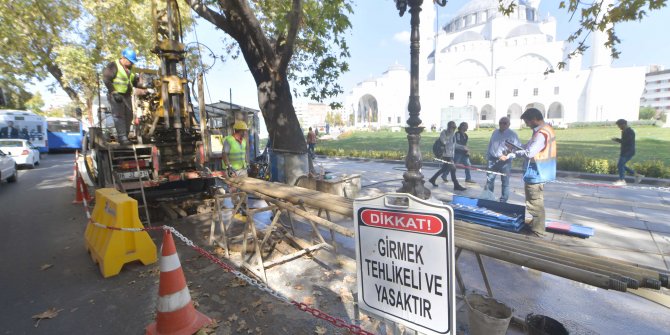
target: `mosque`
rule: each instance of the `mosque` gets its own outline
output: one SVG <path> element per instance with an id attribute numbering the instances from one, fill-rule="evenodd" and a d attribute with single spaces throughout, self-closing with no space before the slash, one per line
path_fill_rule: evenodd
<path id="1" fill-rule="evenodd" d="M 637 120 L 641 96 L 644 90 L 646 67 L 613 68 L 609 49 L 604 46 L 606 35 L 600 32 L 592 32 L 590 64 L 583 69 L 581 56 L 567 57 L 573 49 L 568 42 L 558 40 L 556 34 L 557 22 L 552 16 L 541 18 L 538 12 L 540 0 L 520 0 L 514 13 L 507 17 L 498 11 L 498 0 L 471 0 L 459 9 L 452 20 L 435 32 L 436 8 L 425 3 L 421 14 L 420 93 L 422 109 L 420 115 L 424 127 L 446 127 L 447 121 L 467 122 L 471 125 L 495 124 L 500 117 L 509 115 L 513 127 L 521 127 L 520 115 L 527 107 L 534 107 L 542 111 L 547 121 L 559 126 L 574 122 L 610 121 L 620 119 Z M 356 126 L 377 128 L 406 126 L 410 73 L 403 66 L 395 64 L 378 77 L 369 79 L 357 84 L 344 100 L 348 115 L 353 113 Z M 563 68 L 558 67 L 559 62 L 566 62 Z"/>

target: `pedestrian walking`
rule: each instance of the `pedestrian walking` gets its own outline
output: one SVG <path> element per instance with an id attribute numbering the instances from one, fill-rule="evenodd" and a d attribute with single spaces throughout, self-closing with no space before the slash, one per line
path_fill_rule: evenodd
<path id="1" fill-rule="evenodd" d="M 440 168 L 428 181 L 435 187 L 437 187 L 436 181 L 437 177 L 441 175 L 445 172 L 449 172 L 451 176 L 455 191 L 463 191 L 467 189 L 460 185 L 456 177 L 456 169 L 454 165 L 454 158 L 455 149 L 458 145 L 455 140 L 455 136 L 456 125 L 454 121 L 450 121 L 447 128 L 440 133 L 440 140 L 444 145 L 445 148 L 442 159 L 450 163 L 443 163 Z M 446 177 L 442 178 L 446 181 Z"/>
<path id="2" fill-rule="evenodd" d="M 460 146 L 455 148 L 455 154 L 454 159 L 455 163 L 465 166 L 464 170 L 465 174 L 465 182 L 475 184 L 471 177 L 471 172 L 469 168 L 471 167 L 469 148 L 467 147 L 467 143 L 469 138 L 467 134 L 468 126 L 468 122 L 461 122 L 455 135 L 455 141 Z M 443 179 L 446 179 L 446 175 L 443 175 Z"/>
<path id="3" fill-rule="evenodd" d="M 308 151 L 311 159 L 314 159 L 315 155 L 315 148 L 317 141 L 316 134 L 312 129 L 312 127 L 309 127 L 307 137 Z"/>
<path id="4" fill-rule="evenodd" d="M 509 183 L 512 164 L 512 158 L 503 161 L 499 159 L 512 151 L 509 147 L 508 143 L 518 146 L 521 146 L 518 136 L 513 130 L 509 129 L 510 125 L 510 121 L 508 117 L 503 117 L 498 121 L 499 128 L 493 131 L 487 149 L 487 166 L 489 170 L 502 173 L 501 180 L 502 188 L 501 193 L 500 202 L 507 202 L 509 195 Z M 487 180 L 485 188 L 493 194 L 494 188 L 496 174 L 491 173 L 487 173 Z"/>
<path id="5" fill-rule="evenodd" d="M 527 144 L 521 149 L 500 157 L 500 161 L 506 161 L 518 156 L 526 158 L 524 165 L 524 188 L 525 192 L 526 208 L 528 212 L 532 217 L 530 224 L 532 230 L 537 233 L 543 234 L 545 231 L 545 218 L 544 197 L 543 192 L 545 183 L 556 179 L 556 165 L 557 149 L 554 129 L 548 124 L 544 122 L 542 112 L 535 108 L 529 108 L 521 115 L 521 119 L 525 122 L 526 126 L 532 128 L 533 133 Z"/>
<path id="6" fill-rule="evenodd" d="M 644 176 L 635 172 L 635 171 L 625 165 L 635 154 L 635 133 L 632 128 L 627 125 L 627 121 L 624 119 L 619 119 L 615 122 L 621 131 L 621 138 L 612 138 L 613 141 L 620 143 L 620 153 L 617 165 L 618 175 L 619 173 L 619 179 L 612 184 L 619 186 L 626 186 L 625 175 L 626 172 L 634 176 L 635 183 L 640 183 Z"/>

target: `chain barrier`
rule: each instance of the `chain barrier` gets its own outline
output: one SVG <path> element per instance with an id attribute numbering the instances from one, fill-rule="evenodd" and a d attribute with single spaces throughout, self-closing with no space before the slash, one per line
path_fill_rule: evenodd
<path id="1" fill-rule="evenodd" d="M 357 325 L 351 324 L 340 318 L 334 317 L 320 310 L 288 298 L 260 281 L 246 275 L 200 247 L 178 231 L 174 227 L 165 225 L 161 226 L 140 228 L 128 228 L 110 227 L 91 220 L 87 221 L 97 227 L 113 230 L 129 232 L 168 230 L 181 241 L 212 262 L 241 280 L 258 289 L 271 295 L 277 299 L 287 304 L 293 305 L 300 310 L 332 324 L 337 327 L 346 329 L 353 334 L 374 335 L 374 334 L 366 331 Z"/>
<path id="2" fill-rule="evenodd" d="M 650 186 L 642 186 L 620 185 L 616 185 L 604 183 L 596 183 L 576 182 L 562 181 L 558 180 L 555 180 L 548 183 L 551 183 L 580 186 L 591 187 L 598 187 L 616 189 L 642 190 L 649 190 L 663 192 L 670 192 L 670 187 Z"/>

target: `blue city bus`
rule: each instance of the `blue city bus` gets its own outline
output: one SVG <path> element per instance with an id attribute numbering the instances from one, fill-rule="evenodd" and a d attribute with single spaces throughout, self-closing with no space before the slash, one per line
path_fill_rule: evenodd
<path id="1" fill-rule="evenodd" d="M 66 151 L 81 150 L 83 134 L 82 124 L 79 119 L 69 117 L 63 118 L 48 117 L 46 120 L 47 126 L 49 149 L 50 152 L 59 151 Z"/>
<path id="2" fill-rule="evenodd" d="M 29 140 L 40 152 L 45 153 L 48 151 L 47 123 L 44 117 L 29 111 L 4 109 L 6 110 L 0 110 L 0 138 L 12 138 Z"/>

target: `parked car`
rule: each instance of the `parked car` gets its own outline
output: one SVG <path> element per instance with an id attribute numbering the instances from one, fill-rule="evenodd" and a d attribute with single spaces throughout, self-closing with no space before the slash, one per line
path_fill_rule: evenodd
<path id="1" fill-rule="evenodd" d="M 6 179 L 8 183 L 16 182 L 18 178 L 17 165 L 15 161 L 10 156 L 5 154 L 1 149 L 0 152 L 0 182 Z"/>
<path id="2" fill-rule="evenodd" d="M 16 164 L 22 166 L 26 166 L 33 168 L 40 163 L 40 153 L 38 149 L 32 145 L 30 141 L 23 139 L 0 139 L 0 149 L 15 160 Z"/>

